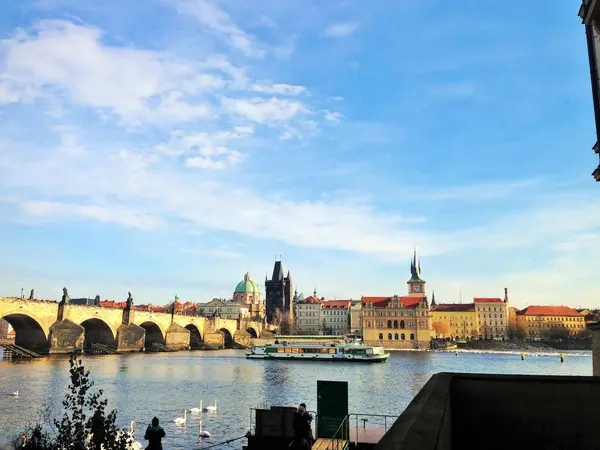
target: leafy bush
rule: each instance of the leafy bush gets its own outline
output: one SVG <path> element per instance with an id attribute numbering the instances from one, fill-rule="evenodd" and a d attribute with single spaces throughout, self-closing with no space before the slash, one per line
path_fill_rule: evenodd
<path id="1" fill-rule="evenodd" d="M 66 396 L 62 403 L 64 410 L 61 420 L 51 420 L 52 430 L 46 430 L 40 425 L 33 425 L 13 441 L 13 448 L 32 450 L 125 450 L 129 448 L 132 438 L 129 433 L 121 431 L 116 425 L 117 411 L 113 410 L 106 415 L 107 400 L 102 398 L 103 390 L 92 391 L 94 383 L 90 378 L 90 372 L 84 368 L 83 363 L 73 355 L 69 360 L 70 368 L 70 382 Z"/>

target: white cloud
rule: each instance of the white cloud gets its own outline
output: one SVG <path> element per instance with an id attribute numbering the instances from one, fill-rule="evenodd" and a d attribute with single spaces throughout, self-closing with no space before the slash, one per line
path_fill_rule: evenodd
<path id="1" fill-rule="evenodd" d="M 184 97 L 182 90 L 192 93 L 222 85 L 222 81 L 214 76 L 199 74 L 193 66 L 173 60 L 162 54 L 128 47 L 105 46 L 101 41 L 102 34 L 99 29 L 83 26 L 60 20 L 42 20 L 35 26 L 33 34 L 20 29 L 10 38 L 0 41 L 4 56 L 4 62 L 0 74 L 0 102 L 31 101 L 36 98 L 59 96 L 64 98 L 72 104 L 109 110 L 129 122 L 180 122 L 208 116 L 211 108 L 205 104 L 189 104 Z"/>
<path id="2" fill-rule="evenodd" d="M 258 92 L 269 94 L 279 94 L 289 96 L 295 96 L 299 95 L 307 89 L 302 86 L 291 85 L 283 84 L 264 84 L 256 83 L 251 86 L 251 90 Z"/>
<path id="3" fill-rule="evenodd" d="M 265 52 L 256 41 L 237 26 L 233 22 L 228 14 L 218 8 L 214 2 L 206 0 L 176 0 L 176 3 L 178 11 L 192 16 L 201 23 L 209 27 L 222 37 L 233 47 L 245 54 L 246 56 L 260 58 L 264 57 Z"/>
<path id="4" fill-rule="evenodd" d="M 243 254 L 235 251 L 224 249 L 216 249 L 208 252 L 210 255 L 222 258 L 232 259 L 239 258 L 245 255 L 243 255 Z"/>
<path id="5" fill-rule="evenodd" d="M 268 99 L 259 98 L 257 97 L 249 99 L 239 99 L 226 97 L 221 100 L 222 107 L 230 113 L 240 116 L 246 119 L 260 124 L 273 123 L 280 123 L 287 122 L 293 119 L 298 115 L 310 112 L 303 103 L 297 101 L 282 99 L 275 97 Z"/>
<path id="6" fill-rule="evenodd" d="M 358 23 L 354 22 L 346 22 L 334 24 L 328 27 L 324 31 L 324 35 L 329 37 L 340 38 L 346 37 L 351 35 L 357 31 L 359 27 Z"/>
<path id="7" fill-rule="evenodd" d="M 325 120 L 333 122 L 338 123 L 344 118 L 343 114 L 342 114 L 338 112 L 332 112 L 328 110 L 323 110 L 324 114 Z"/>

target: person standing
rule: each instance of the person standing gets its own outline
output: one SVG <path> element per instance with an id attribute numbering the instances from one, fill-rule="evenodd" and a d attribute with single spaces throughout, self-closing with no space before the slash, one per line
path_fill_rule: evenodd
<path id="1" fill-rule="evenodd" d="M 162 450 L 162 439 L 166 435 L 164 430 L 159 425 L 159 419 L 156 417 L 154 417 L 145 432 L 144 439 L 149 441 L 148 447 L 147 445 L 146 450 Z"/>
<path id="2" fill-rule="evenodd" d="M 311 424 L 312 420 L 312 415 L 307 412 L 305 403 L 301 403 L 298 408 L 294 416 L 293 426 L 294 432 L 294 441 L 290 448 L 309 449 L 312 447 L 313 440 Z"/>

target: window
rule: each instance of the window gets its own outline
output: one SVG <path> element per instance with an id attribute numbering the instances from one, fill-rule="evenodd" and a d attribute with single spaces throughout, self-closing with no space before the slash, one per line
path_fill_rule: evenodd
<path id="1" fill-rule="evenodd" d="M 394 336 L 394 340 L 398 340 L 399 338 L 398 333 L 395 333 Z"/>
<path id="2" fill-rule="evenodd" d="M 383 334 L 381 333 L 379 333 L 379 340 L 383 340 Z"/>
<path id="3" fill-rule="evenodd" d="M 393 325 L 396 330 L 398 327 L 398 321 L 396 320 L 394 320 Z"/>
<path id="4" fill-rule="evenodd" d="M 392 334 L 390 333 L 388 333 L 388 340 L 392 340 Z"/>
<path id="5" fill-rule="evenodd" d="M 404 341 L 405 341 L 406 337 L 405 339 L 405 335 L 403 332 L 401 335 L 401 340 Z"/>
<path id="6" fill-rule="evenodd" d="M 387 322 L 387 328 L 392 328 L 392 322 L 393 321 L 389 320 Z"/>
<path id="7" fill-rule="evenodd" d="M 405 322 L 406 321 L 402 320 L 400 322 L 400 328 L 403 329 L 405 328 Z"/>
<path id="8" fill-rule="evenodd" d="M 410 336 L 410 340 L 413 341 L 414 341 L 415 337 L 414 338 L 414 334 L 411 333 Z"/>

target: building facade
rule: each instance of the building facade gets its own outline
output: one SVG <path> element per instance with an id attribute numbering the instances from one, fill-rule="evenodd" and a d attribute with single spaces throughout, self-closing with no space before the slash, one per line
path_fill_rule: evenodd
<path id="1" fill-rule="evenodd" d="M 595 0 L 583 0 L 579 13 L 585 28 L 592 89 L 592 98 L 595 118 L 596 142 L 592 148 L 595 153 L 600 155 L 600 79 L 599 75 L 600 69 L 600 3 Z M 600 181 L 600 165 L 591 174 L 597 181 Z"/>
<path id="2" fill-rule="evenodd" d="M 517 326 L 524 331 L 525 335 L 528 339 L 547 339 L 553 337 L 565 337 L 577 335 L 586 329 L 585 318 L 575 310 L 566 306 L 534 306 L 536 305 L 525 308 L 517 313 Z"/>
<path id="3" fill-rule="evenodd" d="M 322 302 L 322 315 L 323 335 L 345 335 L 349 333 L 350 329 L 350 324 L 351 300 L 331 300 Z"/>
<path id="4" fill-rule="evenodd" d="M 281 319 L 277 317 L 278 312 L 287 320 L 291 323 L 294 323 L 293 292 L 292 279 L 289 270 L 286 277 L 284 273 L 281 260 L 275 262 L 271 280 L 265 279 L 265 301 L 267 321 L 273 323 Z"/>
<path id="5" fill-rule="evenodd" d="M 508 338 L 509 322 L 509 306 L 507 290 L 505 287 L 505 295 L 504 299 L 500 298 L 474 298 L 474 305 L 477 316 L 479 339 L 486 339 L 505 340 Z"/>
<path id="6" fill-rule="evenodd" d="M 9 323 L 5 320 L 0 318 L 0 339 L 3 339 L 7 337 L 9 330 Z"/>
<path id="7" fill-rule="evenodd" d="M 261 293 L 258 284 L 253 281 L 249 273 L 246 273 L 243 280 L 237 284 L 233 294 L 233 302 L 237 304 L 244 305 L 249 311 L 249 315 L 254 319 L 261 320 L 265 318 L 265 308 Z"/>
<path id="8" fill-rule="evenodd" d="M 224 319 L 228 319 L 235 320 L 249 317 L 249 311 L 248 306 L 237 303 L 225 301 L 217 299 L 214 299 L 207 303 L 199 303 L 197 306 L 198 315 L 205 317 L 220 317 Z"/>
<path id="9" fill-rule="evenodd" d="M 447 338 L 465 340 L 477 339 L 479 335 L 477 316 L 474 303 L 464 304 L 436 304 L 432 301 L 431 309 L 433 336 L 437 338 Z"/>
<path id="10" fill-rule="evenodd" d="M 300 299 L 295 302 L 295 332 L 299 335 L 323 335 L 322 320 L 322 300 L 317 297 L 315 291 L 315 295 Z"/>
<path id="11" fill-rule="evenodd" d="M 362 336 L 362 304 L 361 300 L 351 300 L 350 315 L 350 333 L 355 335 Z"/>
<path id="12" fill-rule="evenodd" d="M 388 348 L 421 349 L 429 349 L 432 331 L 431 315 L 427 298 L 425 294 L 425 281 L 421 279 L 421 272 L 420 263 L 415 252 L 411 265 L 411 279 L 407 282 L 408 288 L 408 296 L 395 296 L 380 297 L 362 296 L 362 324 L 363 340 L 369 345 L 381 345 Z"/>

